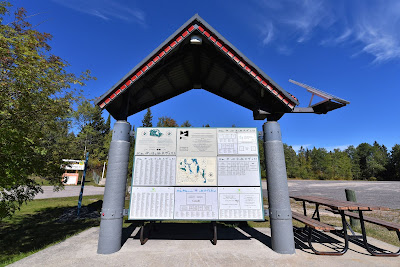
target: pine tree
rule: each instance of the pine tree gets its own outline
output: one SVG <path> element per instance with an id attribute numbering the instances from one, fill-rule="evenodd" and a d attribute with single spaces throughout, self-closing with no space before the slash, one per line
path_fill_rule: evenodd
<path id="1" fill-rule="evenodd" d="M 180 126 L 183 127 L 191 127 L 192 126 L 188 120 L 187 120 Z"/>
<path id="2" fill-rule="evenodd" d="M 153 118 L 150 108 L 148 108 L 146 114 L 145 114 L 143 119 L 142 122 L 142 127 L 153 127 L 152 120 Z"/>

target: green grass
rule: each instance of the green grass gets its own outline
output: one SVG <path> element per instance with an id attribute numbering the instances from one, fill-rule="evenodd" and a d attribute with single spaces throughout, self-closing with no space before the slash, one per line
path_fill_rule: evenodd
<path id="1" fill-rule="evenodd" d="M 58 243 L 69 237 L 89 228 L 99 225 L 100 219 L 84 219 L 61 222 L 58 220 L 66 208 L 77 207 L 78 197 L 70 197 L 68 198 L 40 199 L 29 202 L 21 207 L 20 211 L 16 212 L 12 218 L 8 218 L 0 221 L 0 266 L 6 265 L 28 256 L 53 244 Z M 84 196 L 82 204 L 83 207 L 103 199 L 103 195 L 99 196 Z"/>

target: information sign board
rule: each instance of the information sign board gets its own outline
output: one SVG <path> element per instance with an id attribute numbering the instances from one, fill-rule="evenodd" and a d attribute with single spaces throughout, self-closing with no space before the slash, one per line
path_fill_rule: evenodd
<path id="1" fill-rule="evenodd" d="M 217 128 L 218 148 L 218 155 L 235 155 L 239 154 L 244 155 L 258 155 L 257 128 Z"/>
<path id="2" fill-rule="evenodd" d="M 172 156 L 176 155 L 176 128 L 137 128 L 136 141 L 135 151 L 135 155 L 142 155 L 146 156 L 153 155 L 168 155 Z"/>
<path id="3" fill-rule="evenodd" d="M 64 159 L 61 161 L 65 162 L 63 164 L 64 169 L 67 170 L 76 170 L 81 171 L 79 170 L 84 170 L 85 165 L 85 161 L 83 160 L 76 160 Z"/>
<path id="4" fill-rule="evenodd" d="M 254 220 L 264 220 L 263 212 L 263 208 L 261 196 L 261 187 L 218 187 L 219 209 L 219 219 L 224 220 L 224 219 L 229 220 L 243 219 Z"/>
<path id="5" fill-rule="evenodd" d="M 234 156 L 226 157 L 218 156 L 218 186 L 260 186 L 259 160 L 257 156 Z"/>
<path id="6" fill-rule="evenodd" d="M 175 190 L 175 204 L 174 219 L 185 219 L 208 220 L 214 220 L 218 219 L 218 202 L 217 187 L 176 187 Z"/>
<path id="7" fill-rule="evenodd" d="M 129 215 L 129 219 L 173 219 L 174 203 L 174 187 L 132 187 L 131 193 L 131 197 Z"/>
<path id="8" fill-rule="evenodd" d="M 212 128 L 177 128 L 177 156 L 182 156 L 213 157 L 217 157 L 217 133 L 216 129 Z"/>
<path id="9" fill-rule="evenodd" d="M 131 198 L 129 216 L 129 220 L 162 220 L 166 219 L 189 220 L 264 220 L 258 149 L 257 128 L 137 128 L 135 154 L 132 179 Z"/>
<path id="10" fill-rule="evenodd" d="M 176 156 L 136 156 L 134 162 L 133 185 L 138 186 L 175 186 L 176 162 Z"/>

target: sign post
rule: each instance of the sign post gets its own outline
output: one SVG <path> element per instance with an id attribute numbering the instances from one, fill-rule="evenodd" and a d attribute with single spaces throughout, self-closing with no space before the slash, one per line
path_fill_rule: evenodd
<path id="1" fill-rule="evenodd" d="M 89 153 L 88 151 L 86 154 L 86 158 L 85 162 L 83 175 L 81 185 L 81 189 L 79 197 L 78 206 L 77 216 L 79 217 L 80 215 L 80 211 L 82 202 L 84 187 L 86 172 L 88 163 Z"/>

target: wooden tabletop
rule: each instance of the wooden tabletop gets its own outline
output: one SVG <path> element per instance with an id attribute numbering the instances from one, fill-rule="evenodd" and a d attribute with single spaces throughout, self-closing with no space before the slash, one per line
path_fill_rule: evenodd
<path id="1" fill-rule="evenodd" d="M 299 196 L 291 195 L 290 197 L 296 200 L 300 201 L 304 201 L 312 203 L 317 204 L 323 205 L 331 208 L 335 210 L 359 210 L 363 211 L 382 210 L 386 211 L 390 210 L 389 208 L 385 207 L 377 206 L 373 206 L 356 202 L 344 201 L 332 199 L 316 196 Z"/>

